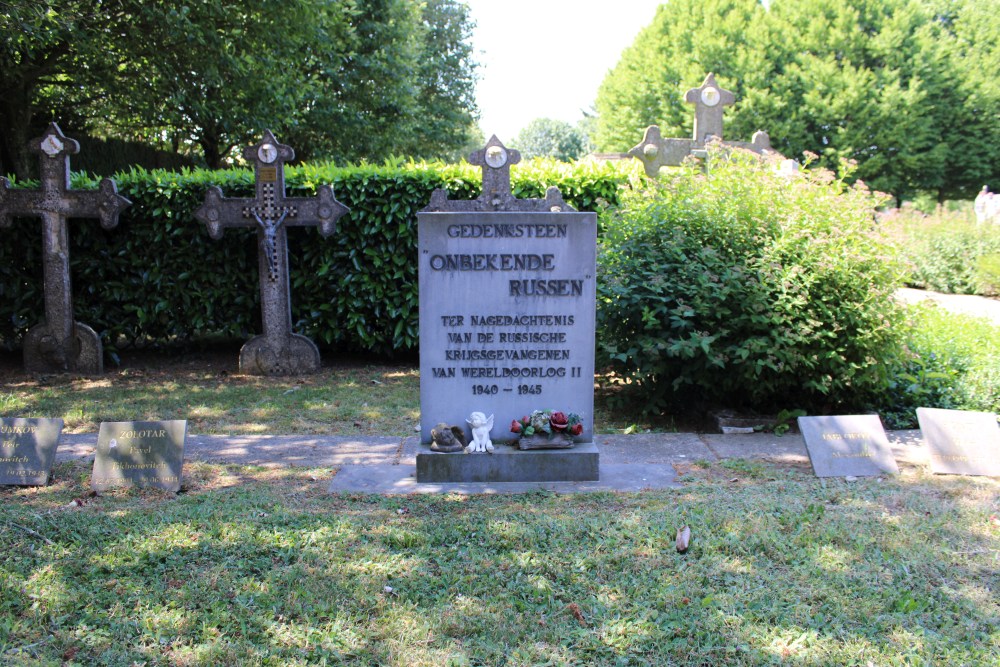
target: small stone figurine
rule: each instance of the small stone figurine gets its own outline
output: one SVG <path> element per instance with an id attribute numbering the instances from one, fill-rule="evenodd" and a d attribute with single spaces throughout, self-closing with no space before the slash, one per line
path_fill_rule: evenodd
<path id="1" fill-rule="evenodd" d="M 466 445 L 466 441 L 463 428 L 459 426 L 450 426 L 445 423 L 439 423 L 431 431 L 432 439 L 431 450 L 441 452 L 456 452 L 463 451 Z"/>
<path id="2" fill-rule="evenodd" d="M 493 428 L 494 414 L 488 418 L 481 412 L 473 412 L 470 416 L 467 421 L 472 428 L 472 435 L 473 441 L 465 448 L 466 453 L 475 452 L 494 452 L 494 447 L 488 435 Z"/>

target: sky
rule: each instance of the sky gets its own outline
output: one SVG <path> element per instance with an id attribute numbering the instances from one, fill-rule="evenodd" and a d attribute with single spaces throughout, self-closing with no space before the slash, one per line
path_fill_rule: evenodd
<path id="1" fill-rule="evenodd" d="M 480 126 L 487 138 L 493 134 L 508 144 L 529 121 L 543 117 L 575 123 L 592 107 L 600 84 L 607 72 L 616 65 L 623 50 L 630 45 L 640 30 L 652 22 L 656 9 L 664 0 L 490 0 L 466 0 L 476 25 L 472 42 L 480 65 L 476 97 L 481 115 Z"/>

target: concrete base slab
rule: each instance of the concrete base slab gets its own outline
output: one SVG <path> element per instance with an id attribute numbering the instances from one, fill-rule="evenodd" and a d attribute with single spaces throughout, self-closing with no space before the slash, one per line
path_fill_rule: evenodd
<path id="1" fill-rule="evenodd" d="M 780 437 L 766 433 L 720 435 L 716 434 L 703 434 L 699 436 L 719 459 L 746 458 L 763 458 L 779 461 L 805 463 L 809 462 L 804 440 L 800 434 L 786 434 Z M 913 465 L 928 465 L 928 453 L 919 430 L 886 431 L 887 437 L 897 463 Z"/>
<path id="2" fill-rule="evenodd" d="M 798 434 L 786 434 L 780 437 L 767 433 L 755 433 L 751 434 L 702 434 L 701 438 L 719 459 L 749 458 L 765 458 L 773 460 L 800 463 L 809 461 L 804 439 Z"/>
<path id="3" fill-rule="evenodd" d="M 599 454 L 595 443 L 581 443 L 570 449 L 536 450 L 523 451 L 511 446 L 497 445 L 493 453 L 444 453 L 427 451 L 416 454 L 416 480 L 421 483 L 492 483 L 598 481 L 599 477 Z"/>
<path id="4" fill-rule="evenodd" d="M 427 483 L 417 482 L 415 466 L 404 465 L 345 466 L 339 470 L 329 486 L 330 493 L 368 493 L 392 495 L 399 494 L 451 493 L 464 495 L 483 494 L 516 494 L 543 490 L 559 493 L 571 493 L 651 490 L 682 487 L 681 483 L 676 482 L 676 473 L 670 465 L 656 464 L 609 464 L 600 466 L 600 479 L 596 481 L 550 482 Z"/>
<path id="5" fill-rule="evenodd" d="M 398 437 L 372 437 L 355 438 L 344 436 L 302 435 L 288 436 L 254 435 L 189 435 L 185 442 L 185 459 L 215 463 L 238 463 L 242 465 L 316 467 L 335 467 L 349 465 L 391 464 L 397 462 L 402 446 L 402 439 Z M 97 434 L 61 434 L 56 461 L 88 459 L 92 461 L 96 448 Z"/>
<path id="6" fill-rule="evenodd" d="M 597 435 L 596 441 L 600 447 L 602 462 L 627 464 L 634 463 L 649 463 L 668 464 L 674 462 L 691 462 L 699 460 L 713 461 L 717 458 L 697 434 L 681 433 L 649 433 L 647 434 L 613 435 Z"/>

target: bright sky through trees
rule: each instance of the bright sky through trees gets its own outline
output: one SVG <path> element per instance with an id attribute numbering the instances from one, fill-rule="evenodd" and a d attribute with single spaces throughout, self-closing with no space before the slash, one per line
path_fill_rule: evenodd
<path id="1" fill-rule="evenodd" d="M 632 43 L 640 30 L 651 22 L 662 0 L 618 0 L 613 3 L 567 0 L 467 0 L 477 25 L 473 42 L 481 66 L 476 98 L 481 112 L 480 126 L 487 137 L 494 133 L 507 144 L 532 119 L 546 117 L 576 123 L 593 104 L 600 84 L 607 72 L 616 65 L 623 50 Z"/>

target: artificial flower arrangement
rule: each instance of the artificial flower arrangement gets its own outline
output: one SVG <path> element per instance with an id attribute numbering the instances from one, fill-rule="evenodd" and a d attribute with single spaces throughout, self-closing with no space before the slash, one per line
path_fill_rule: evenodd
<path id="1" fill-rule="evenodd" d="M 557 448 L 569 447 L 573 446 L 572 437 L 578 436 L 584 431 L 580 416 L 574 413 L 565 413 L 561 411 L 547 410 L 535 410 L 530 415 L 512 421 L 510 430 L 517 436 L 518 445 L 521 449 L 550 447 Z"/>

